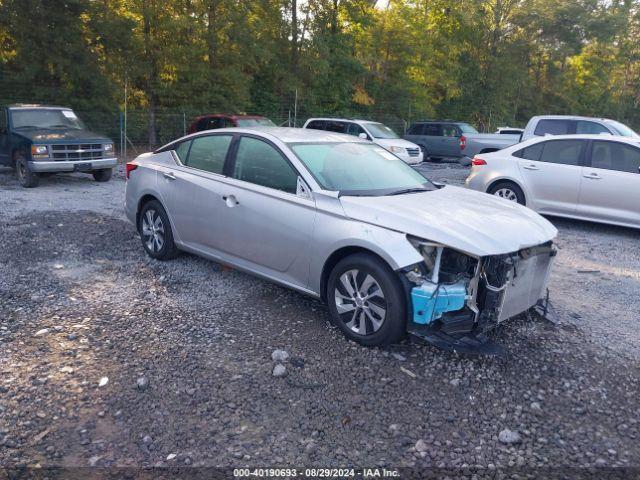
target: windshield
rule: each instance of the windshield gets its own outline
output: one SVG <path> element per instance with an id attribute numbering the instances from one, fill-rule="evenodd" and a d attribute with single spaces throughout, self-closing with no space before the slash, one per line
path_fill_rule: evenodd
<path id="1" fill-rule="evenodd" d="M 462 133 L 475 134 L 479 133 L 475 128 L 470 125 L 465 123 L 460 123 L 462 124 L 458 124 L 459 127 L 462 132 Z"/>
<path id="2" fill-rule="evenodd" d="M 268 126 L 272 127 L 276 126 L 270 119 L 266 118 L 262 118 L 260 119 L 238 119 L 237 122 L 238 127 L 263 126 Z"/>
<path id="3" fill-rule="evenodd" d="M 24 109 L 10 110 L 12 124 L 14 129 L 25 129 L 29 128 L 40 129 L 53 129 L 57 128 L 85 130 L 85 126 L 72 110 L 66 109 L 35 108 L 33 109 Z"/>
<path id="4" fill-rule="evenodd" d="M 617 131 L 619 135 L 627 137 L 631 137 L 638 138 L 640 137 L 636 132 L 627 126 L 619 122 L 611 120 L 606 120 L 608 121 L 604 122 L 611 126 Z"/>
<path id="5" fill-rule="evenodd" d="M 341 195 L 353 195 L 372 196 L 405 193 L 410 193 L 405 191 L 417 191 L 432 190 L 436 188 L 430 181 L 390 152 L 374 144 L 366 143 L 320 143 L 308 144 L 291 144 L 293 151 L 315 178 L 324 190 L 339 191 Z"/>
<path id="6" fill-rule="evenodd" d="M 366 126 L 369 131 L 374 138 L 383 139 L 393 139 L 400 138 L 392 129 L 383 124 L 379 123 L 367 123 Z"/>

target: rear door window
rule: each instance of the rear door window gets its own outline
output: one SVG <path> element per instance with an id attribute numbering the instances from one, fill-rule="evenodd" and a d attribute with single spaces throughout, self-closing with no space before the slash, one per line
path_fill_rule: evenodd
<path id="1" fill-rule="evenodd" d="M 339 133 L 345 133 L 347 125 L 343 122 L 335 121 L 328 120 L 330 121 L 326 121 L 325 127 L 324 130 Z"/>
<path id="2" fill-rule="evenodd" d="M 569 120 L 559 119 L 544 119 L 539 121 L 534 132 L 534 134 L 538 136 L 551 135 L 556 135 L 571 134 L 575 133 L 574 124 L 575 122 Z"/>
<path id="3" fill-rule="evenodd" d="M 591 156 L 591 167 L 596 168 L 638 174 L 640 173 L 640 149 L 623 143 L 602 141 L 594 141 Z"/>
<path id="4" fill-rule="evenodd" d="M 536 161 L 540 160 L 540 158 L 545 142 L 540 142 L 533 145 L 527 147 L 518 151 L 514 152 L 514 156 L 524 159 Z"/>
<path id="5" fill-rule="evenodd" d="M 425 126 L 423 135 L 432 136 L 442 136 L 442 129 L 440 125 L 438 124 L 426 124 Z"/>
<path id="6" fill-rule="evenodd" d="M 309 122 L 306 128 L 312 129 L 325 130 L 325 126 L 326 122 L 321 120 L 316 120 Z"/>
<path id="7" fill-rule="evenodd" d="M 187 158 L 186 165 L 189 167 L 217 174 L 222 174 L 228 150 L 233 137 L 230 135 L 211 135 L 194 138 L 192 142 Z"/>
<path id="8" fill-rule="evenodd" d="M 411 126 L 407 132 L 407 134 L 412 135 L 422 135 L 424 125 L 422 124 L 415 124 Z"/>
<path id="9" fill-rule="evenodd" d="M 586 141 L 577 139 L 578 140 L 557 140 L 542 142 L 544 145 L 540 161 L 550 163 L 569 165 L 580 165 L 580 161 L 583 150 L 586 144 Z"/>
<path id="10" fill-rule="evenodd" d="M 576 132 L 578 134 L 592 134 L 611 133 L 607 127 L 596 122 L 579 120 L 581 121 L 577 121 Z"/>

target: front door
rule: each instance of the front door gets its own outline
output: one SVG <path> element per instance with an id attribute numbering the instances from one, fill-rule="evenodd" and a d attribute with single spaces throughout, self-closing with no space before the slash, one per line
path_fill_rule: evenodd
<path id="1" fill-rule="evenodd" d="M 298 190 L 299 174 L 275 145 L 249 135 L 240 137 L 235 156 L 231 161 L 231 175 L 226 180 L 224 188 L 225 202 L 225 213 L 223 221 L 227 234 L 227 243 L 221 248 L 235 257 L 234 263 L 300 287 L 306 287 L 308 283 L 310 248 L 315 218 L 315 203 L 308 193 L 304 194 Z"/>
<path id="2" fill-rule="evenodd" d="M 640 226 L 640 148 L 620 142 L 603 140 L 592 141 L 590 160 L 582 170 L 582 183 L 577 210 L 579 214 L 593 219 Z"/>
<path id="3" fill-rule="evenodd" d="M 587 141 L 579 139 L 569 140 L 549 140 L 532 145 L 524 150 L 523 157 L 518 160 L 520 170 L 529 193 L 528 201 L 533 208 L 540 213 L 553 214 L 565 214 L 569 215 L 575 213 L 581 181 L 581 165 Z"/>

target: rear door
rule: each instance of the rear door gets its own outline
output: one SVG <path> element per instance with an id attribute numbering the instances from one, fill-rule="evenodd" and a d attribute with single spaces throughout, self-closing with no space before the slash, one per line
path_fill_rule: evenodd
<path id="1" fill-rule="evenodd" d="M 640 147 L 620 142 L 604 140 L 592 141 L 589 151 L 587 166 L 582 168 L 582 183 L 577 210 L 580 215 L 597 220 L 636 225 L 640 227 Z"/>
<path id="2" fill-rule="evenodd" d="M 435 123 L 428 123 L 424 125 L 423 135 L 424 143 L 429 155 L 434 156 L 444 156 L 446 155 L 444 147 L 444 140 L 441 124 Z"/>
<path id="3" fill-rule="evenodd" d="M 158 180 L 163 202 L 181 242 L 200 251 L 209 252 L 213 249 L 218 249 L 225 241 L 225 233 L 220 221 L 224 212 L 222 184 L 224 166 L 233 138 L 230 134 L 212 134 L 197 137 L 181 143 L 175 147 L 174 152 L 179 160 L 174 168 L 160 167 Z"/>
<path id="4" fill-rule="evenodd" d="M 550 140 L 538 143 L 517 152 L 519 168 L 529 193 L 529 200 L 533 208 L 540 213 L 557 214 L 571 214 L 575 213 L 582 178 L 581 167 L 584 161 L 584 155 L 588 141 L 579 139 L 564 139 L 560 140 Z"/>

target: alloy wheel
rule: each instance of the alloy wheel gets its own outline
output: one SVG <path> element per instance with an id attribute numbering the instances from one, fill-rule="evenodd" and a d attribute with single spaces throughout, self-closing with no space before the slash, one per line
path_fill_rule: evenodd
<path id="1" fill-rule="evenodd" d="M 145 213 L 142 220 L 142 234 L 143 240 L 148 250 L 153 253 L 158 253 L 162 248 L 164 244 L 164 239 L 165 231 L 161 216 L 159 214 L 156 210 L 149 208 Z"/>
<path id="2" fill-rule="evenodd" d="M 377 280 L 371 274 L 355 269 L 347 271 L 340 276 L 334 292 L 335 303 L 338 314 L 347 328 L 360 335 L 370 335 L 378 331 L 384 323 L 386 317 L 387 305 L 384 293 Z"/>
<path id="3" fill-rule="evenodd" d="M 518 200 L 516 193 L 512 190 L 508 188 L 500 188 L 494 192 L 494 195 L 501 197 L 510 201 L 517 202 Z"/>

